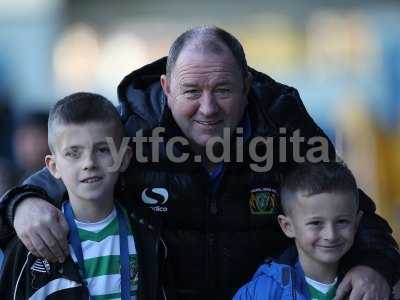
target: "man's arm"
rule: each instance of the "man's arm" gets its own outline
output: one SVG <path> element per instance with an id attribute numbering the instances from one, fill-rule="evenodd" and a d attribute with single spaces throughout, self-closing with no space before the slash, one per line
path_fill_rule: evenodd
<path id="1" fill-rule="evenodd" d="M 391 234 L 392 231 L 386 220 L 385 220 L 375 213 L 375 206 L 372 200 L 361 190 L 359 190 L 360 205 L 360 209 L 364 212 L 354 244 L 354 254 L 352 258 L 354 265 L 364 265 L 369 266 L 383 275 L 388 281 L 391 287 L 400 279 L 400 254 L 398 246 Z"/>
<path id="2" fill-rule="evenodd" d="M 360 265 L 369 266 L 384 276 L 390 285 L 393 285 L 396 281 L 400 279 L 400 254 L 398 246 L 391 234 L 392 230 L 386 221 L 375 213 L 376 208 L 373 202 L 363 191 L 359 190 L 360 194 L 360 208 L 364 213 L 354 245 L 354 254 L 352 261 L 353 266 Z M 270 115 L 279 126 L 287 128 L 291 133 L 299 129 L 302 137 L 306 139 L 301 145 L 301 155 L 307 157 L 306 154 L 309 149 L 320 145 L 314 137 L 324 137 L 327 147 L 325 157 L 332 159 L 336 158 L 335 148 L 323 131 L 319 128 L 307 112 L 302 102 L 298 93 L 295 89 L 286 87 L 285 94 L 277 98 L 271 106 Z M 316 143 L 309 143 L 313 137 Z"/>
<path id="3" fill-rule="evenodd" d="M 16 205 L 25 199 L 34 197 L 43 199 L 59 207 L 66 191 L 65 187 L 61 180 L 58 180 L 51 175 L 47 168 L 44 168 L 32 175 L 24 181 L 22 185 L 13 188 L 3 195 L 0 200 L 0 217 L 8 232 L 3 233 L 10 234 L 9 230 L 12 230 Z M 3 234 L 0 234 L 0 239 L 3 239 Z"/>
<path id="4" fill-rule="evenodd" d="M 22 186 L 15 187 L 4 195 L 0 202 L 0 215 L 3 222 L 0 238 L 3 245 L 16 233 L 27 248 L 36 256 L 42 256 L 52 261 L 62 261 L 64 257 L 68 252 L 67 241 L 67 237 L 68 227 L 60 211 L 52 205 L 59 207 L 65 193 L 65 188 L 61 181 L 56 179 L 44 168 L 27 179 Z M 12 230 L 15 226 L 15 232 Z"/>

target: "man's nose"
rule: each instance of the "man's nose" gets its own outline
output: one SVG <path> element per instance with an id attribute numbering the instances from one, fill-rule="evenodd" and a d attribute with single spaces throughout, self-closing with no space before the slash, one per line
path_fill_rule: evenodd
<path id="1" fill-rule="evenodd" d="M 200 102 L 200 106 L 199 110 L 202 114 L 207 116 L 212 115 L 218 112 L 219 110 L 219 106 L 218 106 L 216 97 L 210 92 L 204 92 L 204 93 Z"/>

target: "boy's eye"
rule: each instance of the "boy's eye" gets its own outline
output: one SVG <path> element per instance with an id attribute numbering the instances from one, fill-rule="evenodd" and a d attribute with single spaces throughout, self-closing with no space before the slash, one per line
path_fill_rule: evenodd
<path id="1" fill-rule="evenodd" d="M 319 226 L 323 223 L 320 221 L 310 221 L 312 222 L 308 222 L 307 225 L 315 226 Z"/>
<path id="2" fill-rule="evenodd" d="M 107 147 L 100 147 L 99 149 L 98 147 L 98 152 L 103 153 L 109 153 L 110 151 L 111 150 Z"/>
<path id="3" fill-rule="evenodd" d="M 350 220 L 345 219 L 341 219 L 336 222 L 339 224 L 345 225 L 350 223 Z"/>
<path id="4" fill-rule="evenodd" d="M 69 151 L 65 153 L 65 156 L 68 157 L 73 158 L 77 158 L 79 157 L 79 153 L 75 151 Z"/>

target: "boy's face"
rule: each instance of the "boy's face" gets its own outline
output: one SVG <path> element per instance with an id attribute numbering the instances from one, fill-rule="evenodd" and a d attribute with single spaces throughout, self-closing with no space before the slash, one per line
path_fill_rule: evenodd
<path id="1" fill-rule="evenodd" d="M 91 123 L 61 125 L 56 129 L 56 133 L 54 149 L 55 153 L 46 157 L 46 164 L 51 173 L 57 178 L 61 178 L 65 185 L 68 191 L 70 200 L 93 200 L 101 202 L 102 200 L 113 199 L 114 186 L 118 178 L 119 173 L 125 170 L 129 163 L 130 157 L 130 153 L 126 153 L 120 168 L 114 172 L 109 172 L 108 168 L 112 165 L 114 161 L 111 155 L 109 147 L 106 141 L 106 137 L 113 137 L 118 148 L 120 138 L 115 138 L 118 136 L 115 127 L 112 123 L 90 122 Z"/>
<path id="2" fill-rule="evenodd" d="M 321 264 L 335 264 L 349 250 L 353 243 L 354 238 L 362 212 L 357 213 L 355 202 L 351 194 L 335 193 L 323 193 L 310 196 L 306 196 L 299 192 L 296 193 L 288 216 L 279 215 L 278 219 L 282 229 L 287 236 L 295 239 L 296 246 L 303 263 L 309 263 L 310 265 Z"/>

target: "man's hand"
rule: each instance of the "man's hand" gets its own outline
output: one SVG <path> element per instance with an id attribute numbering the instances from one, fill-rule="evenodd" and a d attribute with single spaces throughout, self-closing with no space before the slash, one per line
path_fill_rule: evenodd
<path id="1" fill-rule="evenodd" d="M 395 300 L 399 300 L 400 298 L 400 279 L 395 285 L 393 289 L 393 296 Z"/>
<path id="2" fill-rule="evenodd" d="M 342 281 L 339 285 L 334 300 L 342 300 L 346 299 L 345 297 L 349 295 L 348 300 L 388 300 L 391 292 L 389 285 L 383 276 L 370 267 L 366 266 L 356 266 L 351 269 L 345 276 Z"/>
<path id="3" fill-rule="evenodd" d="M 27 198 L 17 206 L 14 219 L 14 227 L 17 234 L 21 241 L 32 254 L 38 257 L 43 257 L 48 260 L 54 262 L 63 262 L 69 251 L 67 238 L 68 230 L 68 225 L 61 211 L 56 208 L 47 202 L 39 198 Z"/>

